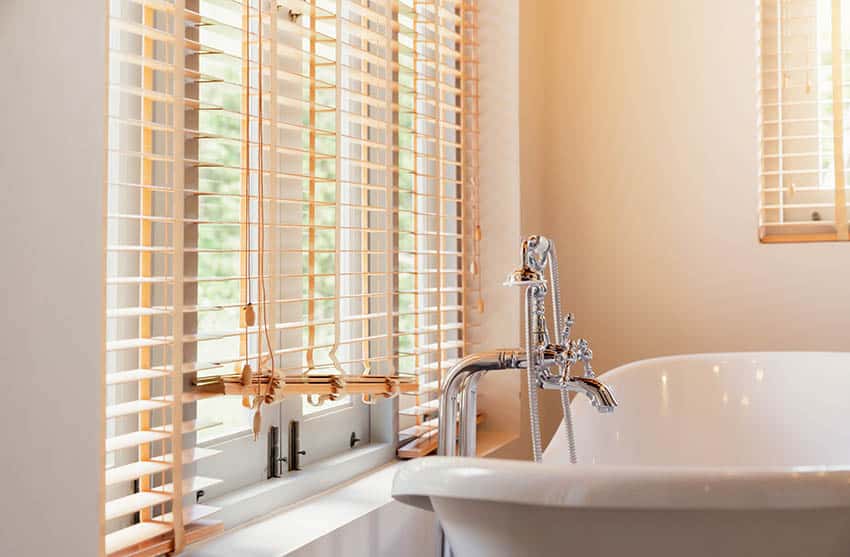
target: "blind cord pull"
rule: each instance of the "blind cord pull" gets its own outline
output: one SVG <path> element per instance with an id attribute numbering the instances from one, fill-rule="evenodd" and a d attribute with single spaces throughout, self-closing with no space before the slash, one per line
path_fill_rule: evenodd
<path id="1" fill-rule="evenodd" d="M 241 317 L 242 327 L 245 328 L 254 326 L 256 321 L 256 313 L 252 304 L 253 303 L 249 302 L 241 308 Z"/>

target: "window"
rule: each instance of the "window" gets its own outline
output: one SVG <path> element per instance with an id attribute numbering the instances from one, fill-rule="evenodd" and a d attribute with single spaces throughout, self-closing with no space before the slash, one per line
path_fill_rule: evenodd
<path id="1" fill-rule="evenodd" d="M 277 426 L 284 448 L 290 421 L 300 421 L 305 467 L 349 450 L 352 431 L 363 445 L 386 444 L 408 458 L 435 450 L 440 375 L 464 353 L 469 310 L 482 311 L 473 286 L 477 284 L 477 9 L 473 2 L 456 0 L 278 0 L 109 0 L 107 277 L 106 554 L 141 544 L 152 553 L 177 550 L 220 529 L 215 506 L 196 502 L 195 493 L 204 489 L 207 498 L 266 480 L 270 426 Z M 284 382 L 279 389 L 268 386 L 276 375 Z"/>
<path id="2" fill-rule="evenodd" d="M 840 0 L 761 0 L 759 12 L 760 192 L 759 231 L 762 242 L 815 241 L 848 240 L 848 226 L 846 179 L 846 165 L 848 150 L 843 135 L 847 125 L 844 111 L 847 101 L 847 55 L 833 56 L 837 50 L 846 53 L 850 39 L 850 29 L 846 3 Z"/>

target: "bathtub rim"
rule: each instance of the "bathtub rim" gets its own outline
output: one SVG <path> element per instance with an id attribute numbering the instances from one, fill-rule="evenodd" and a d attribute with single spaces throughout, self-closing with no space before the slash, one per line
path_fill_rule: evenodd
<path id="1" fill-rule="evenodd" d="M 770 510 L 850 508 L 850 465 L 753 467 L 692 467 L 670 466 L 557 465 L 524 461 L 452 457 L 429 457 L 408 462 L 402 465 L 394 478 L 392 494 L 398 501 L 432 511 L 430 497 L 454 498 L 537 506 L 618 510 Z"/>

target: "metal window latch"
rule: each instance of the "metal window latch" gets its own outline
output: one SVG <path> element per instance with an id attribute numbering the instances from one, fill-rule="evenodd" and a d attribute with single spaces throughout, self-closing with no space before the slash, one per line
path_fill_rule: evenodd
<path id="1" fill-rule="evenodd" d="M 276 426 L 269 427 L 268 458 L 267 479 L 282 477 L 281 473 L 282 465 L 289 459 L 280 456 L 280 441 L 279 428 Z"/>
<path id="2" fill-rule="evenodd" d="M 356 436 L 356 432 L 352 431 L 350 437 L 349 441 L 350 445 L 350 448 L 353 448 L 362 440 Z"/>
<path id="3" fill-rule="evenodd" d="M 300 448 L 300 423 L 297 419 L 290 422 L 289 448 L 288 467 L 288 471 L 296 471 L 301 470 L 300 457 L 307 454 L 306 451 Z"/>

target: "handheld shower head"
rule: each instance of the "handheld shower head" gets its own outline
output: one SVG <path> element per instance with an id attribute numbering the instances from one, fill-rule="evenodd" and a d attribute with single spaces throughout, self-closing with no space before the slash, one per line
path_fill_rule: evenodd
<path id="1" fill-rule="evenodd" d="M 507 278 L 504 284 L 507 286 L 525 286 L 545 284 L 546 282 L 543 277 L 542 272 L 547 262 L 549 256 L 551 244 L 547 237 L 532 235 L 522 243 L 522 266 L 511 273 Z"/>
<path id="2" fill-rule="evenodd" d="M 545 236 L 533 235 L 523 242 L 522 251 L 523 263 L 541 272 L 549 262 L 549 258 L 552 252 L 553 244 L 551 240 Z"/>

